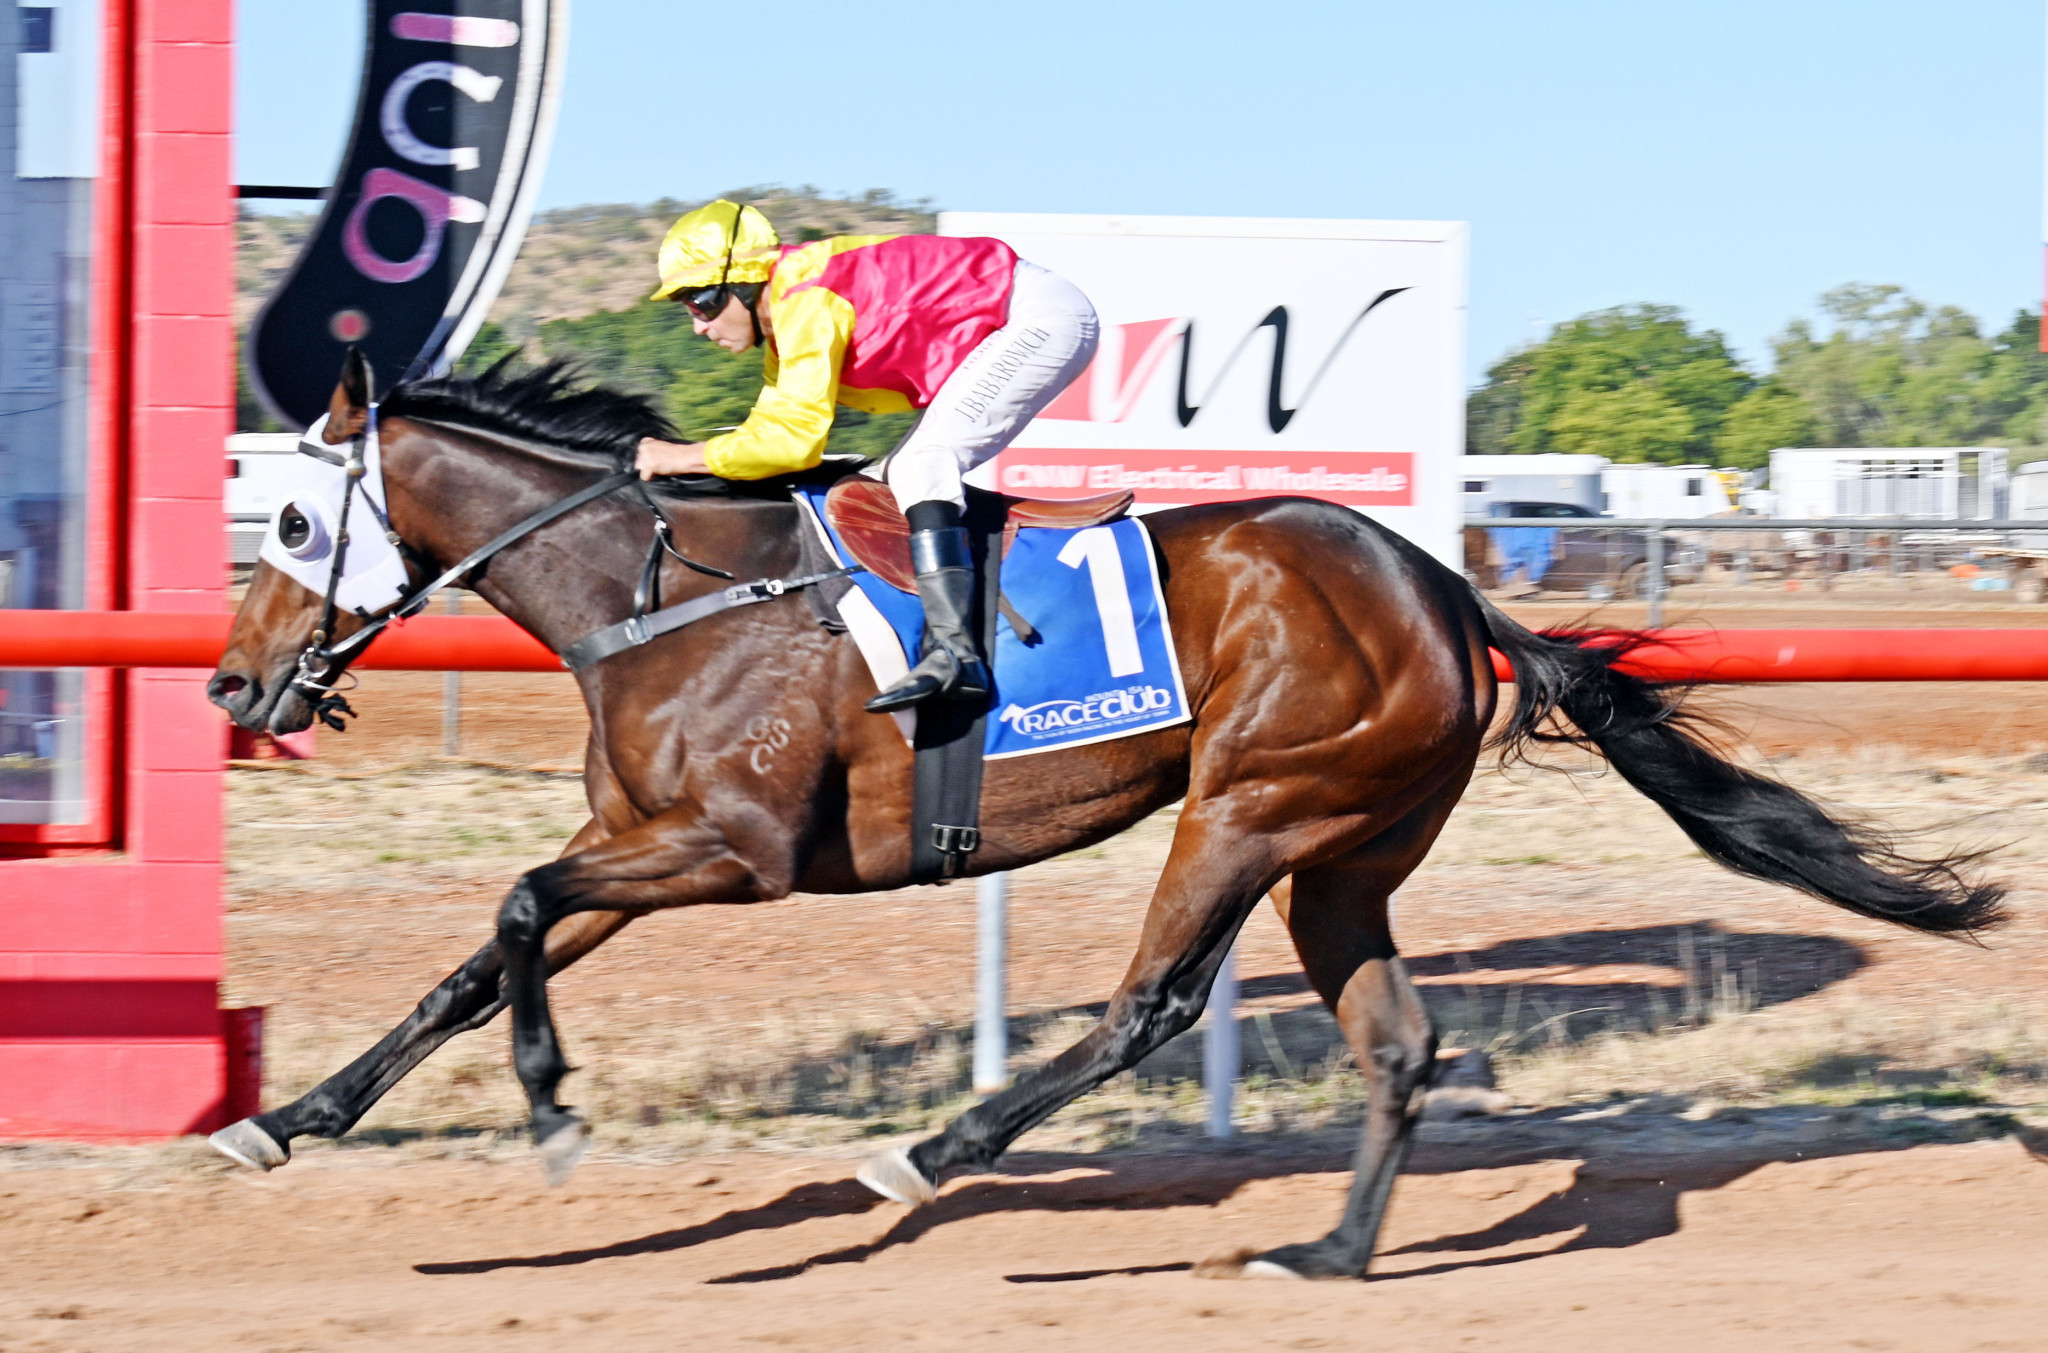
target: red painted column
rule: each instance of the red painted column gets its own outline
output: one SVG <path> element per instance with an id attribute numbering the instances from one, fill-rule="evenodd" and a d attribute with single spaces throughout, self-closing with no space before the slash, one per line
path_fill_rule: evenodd
<path id="1" fill-rule="evenodd" d="M 222 971 L 222 720 L 204 699 L 205 671 L 139 668 L 122 677 L 111 753 L 117 793 L 113 848 L 0 862 L 0 1137 L 139 1138 L 212 1128 L 222 1114 L 227 1056 L 217 990 Z M 94 286 L 106 300 L 95 382 L 113 392 L 94 453 L 105 471 L 94 480 L 113 499 L 94 515 L 118 538 L 103 544 L 113 607 L 144 612 L 218 612 L 224 605 L 225 562 L 220 537 L 223 443 L 233 420 L 232 6 L 229 0 L 108 0 L 109 188 L 99 206 L 126 218 L 101 231 Z"/>

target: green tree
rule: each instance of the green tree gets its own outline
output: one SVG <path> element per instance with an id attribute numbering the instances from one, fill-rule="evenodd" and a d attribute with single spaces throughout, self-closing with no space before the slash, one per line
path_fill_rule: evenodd
<path id="1" fill-rule="evenodd" d="M 682 435 L 696 441 L 744 421 L 763 385 L 760 353 L 731 354 L 695 334 L 685 307 L 671 302 L 643 301 L 627 309 L 544 323 L 522 351 L 533 360 L 564 359 L 577 363 L 592 379 L 655 396 Z M 878 457 L 887 453 L 907 430 L 913 414 L 873 416 L 841 408 L 827 444 L 827 454 Z M 480 369 L 514 348 L 500 328 L 486 324 L 464 357 L 464 369 Z"/>
<path id="2" fill-rule="evenodd" d="M 1488 370 L 1486 383 L 1467 401 L 1468 449 L 1474 453 L 1571 451 L 1602 454 L 1618 461 L 1692 462 L 1709 459 L 1728 411 L 1752 389 L 1755 380 L 1736 362 L 1719 332 L 1695 331 L 1676 307 L 1643 304 L 1596 311 L 1555 327 L 1545 340 L 1508 354 Z"/>
<path id="3" fill-rule="evenodd" d="M 240 432 L 282 432 L 288 430 L 264 409 L 254 390 L 244 363 L 239 361 L 239 353 L 236 365 L 237 390 L 236 430 Z"/>
<path id="4" fill-rule="evenodd" d="M 1697 428 L 1692 413 L 1668 394 L 1641 382 L 1610 389 L 1575 390 L 1561 400 L 1548 420 L 1548 449 L 1573 454 L 1598 454 L 1622 462 L 1684 463 Z"/>
<path id="5" fill-rule="evenodd" d="M 1705 460 L 1746 468 L 1762 467 L 1774 448 L 1999 445 L 2013 449 L 2016 463 L 2048 453 L 2048 355 L 2040 351 L 2041 317 L 2029 309 L 2018 312 L 2004 331 L 1987 340 L 1973 316 L 1954 306 L 1929 306 L 1895 285 L 1855 284 L 1837 287 L 1818 298 L 1819 319 L 1795 318 L 1773 342 L 1774 372 L 1755 382 L 1732 360 L 1718 334 L 1692 332 L 1674 308 L 1646 305 L 1596 312 L 1556 328 L 1546 340 L 1504 355 L 1467 401 L 1468 450 L 1473 452 L 1592 451 L 1617 460 Z"/>
<path id="6" fill-rule="evenodd" d="M 465 374 L 476 374 L 520 347 L 497 322 L 488 321 L 480 327 L 456 365 L 457 370 Z"/>
<path id="7" fill-rule="evenodd" d="M 1466 405 L 1466 453 L 1475 455 L 1512 454 L 1518 450 L 1514 438 L 1521 420 L 1522 398 L 1531 368 L 1530 347 L 1511 351 L 1488 369 L 1486 382 L 1468 394 Z"/>
<path id="8" fill-rule="evenodd" d="M 2032 309 L 2019 310 L 2005 330 L 1991 340 L 1991 355 L 1980 391 L 1988 419 L 1997 425 L 1996 442 L 2013 446 L 2035 448 L 2048 441 L 2048 354 L 2041 351 L 2041 315 Z"/>
<path id="9" fill-rule="evenodd" d="M 1716 464 L 1747 469 L 1766 467 L 1772 449 L 1813 445 L 1817 421 L 1805 400 L 1772 377 L 1757 386 L 1731 407 L 1716 440 Z"/>
<path id="10" fill-rule="evenodd" d="M 1997 380 L 1997 345 L 1982 338 L 1975 318 L 1955 306 L 1929 307 L 1896 285 L 1855 284 L 1834 288 L 1819 299 L 1819 309 L 1832 323 L 1832 330 L 1822 339 L 1809 319 L 1795 319 L 1775 342 L 1776 380 L 1805 403 L 1813 418 L 1813 445 L 1852 447 L 1972 445 L 1999 435 L 2012 416 L 2028 403 L 2029 370 L 2009 354 L 2004 381 Z"/>

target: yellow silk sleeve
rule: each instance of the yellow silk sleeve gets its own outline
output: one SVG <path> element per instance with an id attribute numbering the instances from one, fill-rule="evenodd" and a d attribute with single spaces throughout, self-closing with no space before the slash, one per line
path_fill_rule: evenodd
<path id="1" fill-rule="evenodd" d="M 817 466 L 831 430 L 844 356 L 854 325 L 854 310 L 843 298 L 821 287 L 810 286 L 773 304 L 774 347 L 763 359 L 766 384 L 743 425 L 734 431 L 705 441 L 705 460 L 712 473 L 723 478 L 749 481 Z"/>

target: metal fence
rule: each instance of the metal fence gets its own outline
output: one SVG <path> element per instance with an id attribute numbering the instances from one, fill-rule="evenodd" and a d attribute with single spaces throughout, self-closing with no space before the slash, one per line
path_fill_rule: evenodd
<path id="1" fill-rule="evenodd" d="M 1475 582 L 1488 587 L 1506 585 L 1531 572 L 1526 563 L 1532 540 L 1548 551 L 1540 585 L 1548 590 L 1578 591 L 1599 602 L 1617 598 L 1647 602 L 1649 627 L 1661 626 L 1672 589 L 1691 583 L 1716 582 L 1741 587 L 1782 579 L 1808 580 L 1820 591 L 1850 580 L 1915 581 L 1934 576 L 1955 577 L 1977 591 L 2005 593 L 2015 602 L 2036 603 L 2048 597 L 2048 521 L 1849 518 L 1796 520 L 1746 517 L 1688 520 L 1534 517 L 1468 519 L 1465 534 L 1465 569 Z M 1533 528 L 1554 532 L 1548 545 L 1523 533 Z"/>

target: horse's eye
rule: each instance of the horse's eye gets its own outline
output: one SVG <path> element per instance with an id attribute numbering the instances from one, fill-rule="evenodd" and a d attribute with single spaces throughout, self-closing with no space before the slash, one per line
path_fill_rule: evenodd
<path id="1" fill-rule="evenodd" d="M 286 504 L 277 518 L 276 531 L 279 542 L 288 553 L 297 559 L 311 561 L 319 558 L 327 552 L 329 545 L 327 534 L 320 521 L 304 510 L 296 503 Z"/>

